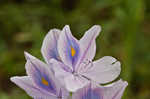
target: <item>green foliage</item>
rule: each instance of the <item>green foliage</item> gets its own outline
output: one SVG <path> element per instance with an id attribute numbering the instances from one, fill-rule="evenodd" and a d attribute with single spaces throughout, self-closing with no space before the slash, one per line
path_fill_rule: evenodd
<path id="1" fill-rule="evenodd" d="M 73 33 L 77 38 L 81 38 L 85 31 L 93 25 L 98 24 L 102 26 L 102 32 L 97 39 L 97 52 L 95 60 L 105 55 L 113 56 L 119 59 L 122 63 L 122 71 L 120 77 L 129 82 L 129 85 L 126 90 L 123 99 L 149 99 L 150 95 L 150 71 L 150 31 L 150 0 L 42 0 L 1 0 L 0 3 L 0 68 L 0 99 L 30 99 L 25 92 L 10 82 L 9 77 L 16 75 L 25 75 L 25 71 L 24 64 L 25 64 L 24 51 L 28 51 L 33 55 L 43 60 L 40 50 L 42 42 L 45 36 L 49 29 L 56 28 L 62 29 L 65 24 L 69 24 Z"/>

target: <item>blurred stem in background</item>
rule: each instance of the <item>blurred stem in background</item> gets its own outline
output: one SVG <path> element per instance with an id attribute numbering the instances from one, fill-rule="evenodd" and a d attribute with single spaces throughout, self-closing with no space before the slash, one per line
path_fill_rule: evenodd
<path id="1" fill-rule="evenodd" d="M 126 19 L 123 19 L 123 30 L 125 35 L 124 36 L 124 54 L 123 58 L 125 59 L 124 61 L 124 65 L 122 69 L 122 77 L 126 80 L 128 81 L 129 85 L 129 86 L 126 91 L 127 91 L 125 97 L 122 99 L 128 99 L 128 97 L 133 98 L 133 93 L 130 92 L 132 92 L 130 88 L 133 86 L 134 86 L 134 81 L 131 80 L 134 78 L 132 78 L 134 74 L 134 70 L 132 69 L 136 68 L 134 64 L 134 60 L 135 61 L 133 57 L 136 53 L 134 52 L 136 48 L 135 44 L 136 42 L 136 40 L 138 40 L 137 36 L 140 30 L 140 25 L 143 19 L 144 14 L 143 7 L 144 7 L 143 4 L 144 0 L 123 0 L 124 12 L 126 17 L 123 17 Z"/>

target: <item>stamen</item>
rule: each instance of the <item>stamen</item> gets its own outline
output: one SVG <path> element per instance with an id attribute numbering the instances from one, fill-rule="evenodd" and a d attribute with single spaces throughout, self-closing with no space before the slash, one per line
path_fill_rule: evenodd
<path id="1" fill-rule="evenodd" d="M 81 75 L 82 77 L 90 81 L 91 81 L 91 79 L 83 75 Z"/>
<path id="2" fill-rule="evenodd" d="M 44 80 L 46 79 L 42 77 L 42 84 L 46 85 L 47 87 L 49 84 L 47 80 Z"/>
<path id="3" fill-rule="evenodd" d="M 93 62 L 87 59 L 87 60 L 83 62 L 84 65 L 82 69 L 83 69 L 83 72 L 85 72 L 91 68 L 93 67 Z"/>

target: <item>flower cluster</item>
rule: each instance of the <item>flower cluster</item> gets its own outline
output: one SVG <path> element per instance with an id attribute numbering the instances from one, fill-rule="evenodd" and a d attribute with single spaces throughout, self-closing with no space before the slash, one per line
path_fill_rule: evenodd
<path id="1" fill-rule="evenodd" d="M 101 85 L 112 81 L 116 79 L 120 73 L 121 69 L 119 61 L 114 58 L 110 56 L 106 56 L 99 59 L 95 61 L 92 61 L 95 55 L 96 51 L 96 45 L 95 41 L 101 30 L 100 26 L 96 25 L 91 28 L 87 31 L 86 31 L 84 36 L 78 41 L 72 34 L 70 29 L 67 24 L 62 30 L 55 29 L 51 29 L 44 39 L 41 50 L 41 52 L 46 62 L 45 64 L 38 59 L 26 52 L 25 51 L 25 56 L 27 61 L 25 66 L 26 70 L 27 76 L 19 77 L 11 77 L 11 81 L 26 91 L 32 98 L 37 99 L 67 99 L 69 96 L 69 92 L 72 92 L 72 99 L 121 99 L 123 92 L 128 84 L 126 81 L 120 80 L 108 85 L 103 86 Z"/>

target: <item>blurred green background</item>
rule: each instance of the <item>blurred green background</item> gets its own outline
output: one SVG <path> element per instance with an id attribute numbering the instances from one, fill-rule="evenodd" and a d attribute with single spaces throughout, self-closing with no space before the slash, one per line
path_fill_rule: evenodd
<path id="1" fill-rule="evenodd" d="M 150 0 L 0 0 L 0 99 L 31 99 L 25 92 L 14 84 L 10 82 L 9 78 L 16 75 L 20 76 L 25 75 L 25 70 L 24 66 L 25 64 L 24 51 L 27 51 L 33 55 L 43 60 L 42 56 L 40 52 L 41 45 L 45 35 L 49 30 L 53 28 L 57 28 L 62 29 L 65 24 L 69 24 L 74 36 L 78 38 L 81 38 L 85 31 L 95 24 L 98 24 L 102 26 L 102 31 L 97 40 L 97 53 L 95 59 L 99 58 L 106 55 L 113 56 L 120 60 L 122 64 L 122 71 L 120 77 L 128 81 L 129 85 L 126 90 L 124 94 L 123 99 L 150 99 Z"/>

